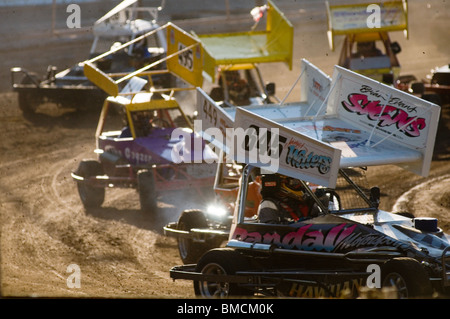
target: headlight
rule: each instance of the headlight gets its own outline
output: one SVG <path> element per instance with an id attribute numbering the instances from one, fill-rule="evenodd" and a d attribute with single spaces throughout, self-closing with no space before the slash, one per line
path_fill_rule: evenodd
<path id="1" fill-rule="evenodd" d="M 219 218 L 223 218 L 227 216 L 228 215 L 228 211 L 222 206 L 218 205 L 209 205 L 207 208 L 207 214 L 211 216 L 212 217 Z"/>

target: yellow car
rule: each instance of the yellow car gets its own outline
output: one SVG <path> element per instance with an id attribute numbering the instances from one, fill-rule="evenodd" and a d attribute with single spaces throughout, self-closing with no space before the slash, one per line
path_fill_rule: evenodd
<path id="1" fill-rule="evenodd" d="M 338 65 L 376 80 L 391 85 L 395 85 L 400 74 L 400 64 L 397 58 L 397 54 L 401 51 L 400 45 L 396 42 L 390 40 L 389 32 L 399 31 L 403 31 L 406 37 L 408 36 L 408 23 L 407 0 L 399 0 L 379 3 L 336 5 L 331 5 L 326 1 L 328 24 L 328 30 L 327 32 L 329 44 L 331 50 L 335 50 L 335 36 L 344 36 L 344 38 L 338 62 Z M 378 12 L 370 10 L 375 5 L 379 10 L 379 16 L 371 16 Z M 372 19 L 378 19 L 378 25 L 372 25 Z"/>

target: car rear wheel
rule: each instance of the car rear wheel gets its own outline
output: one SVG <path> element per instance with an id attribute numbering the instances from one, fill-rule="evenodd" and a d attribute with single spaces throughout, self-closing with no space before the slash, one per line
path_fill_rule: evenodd
<path id="1" fill-rule="evenodd" d="M 138 187 L 139 197 L 140 201 L 141 211 L 146 212 L 155 212 L 157 208 L 155 185 L 152 171 L 146 170 L 140 170 L 137 174 Z"/>
<path id="2" fill-rule="evenodd" d="M 184 237 L 178 237 L 177 240 L 178 248 L 180 257 L 184 264 L 196 263 L 201 256 L 207 251 L 214 247 L 206 242 L 195 242 L 192 238 Z M 193 228 L 207 228 L 208 226 L 206 218 L 203 212 L 200 210 L 192 209 L 194 210 L 186 210 L 182 212 L 178 221 L 177 226 L 177 230 L 189 231 Z"/>
<path id="3" fill-rule="evenodd" d="M 382 275 L 382 287 L 394 287 L 397 292 L 397 297 L 400 299 L 415 298 L 421 297 L 422 298 L 431 296 L 432 290 L 428 274 L 422 266 L 415 259 L 403 257 L 405 258 L 395 258 L 385 263 L 381 269 Z"/>
<path id="4" fill-rule="evenodd" d="M 24 114 L 34 114 L 39 106 L 41 102 L 41 97 L 37 89 L 29 92 L 26 90 L 19 92 L 18 97 L 18 103 L 20 108 Z M 38 77 L 34 72 L 29 74 L 25 75 L 21 81 L 21 85 L 22 84 L 26 85 L 39 83 Z M 30 92 L 35 92 L 34 94 Z"/>
<path id="5" fill-rule="evenodd" d="M 196 271 L 206 275 L 233 275 L 238 271 L 248 269 L 249 265 L 248 260 L 243 256 L 234 250 L 226 248 L 217 248 L 209 251 L 203 255 L 196 267 Z M 202 281 L 194 281 L 194 290 L 196 295 L 206 298 L 224 298 L 236 296 L 249 296 L 254 295 L 252 291 L 244 288 L 235 283 L 223 281 L 200 280 Z"/>
<path id="6" fill-rule="evenodd" d="M 102 165 L 97 161 L 93 160 L 81 161 L 76 172 L 76 174 L 84 178 L 85 180 L 77 182 L 77 186 L 80 198 L 83 204 L 86 209 L 97 208 L 101 206 L 104 200 L 105 196 L 105 189 L 101 187 L 95 187 L 91 185 L 86 180 L 90 177 L 101 175 L 103 175 L 103 170 Z"/>

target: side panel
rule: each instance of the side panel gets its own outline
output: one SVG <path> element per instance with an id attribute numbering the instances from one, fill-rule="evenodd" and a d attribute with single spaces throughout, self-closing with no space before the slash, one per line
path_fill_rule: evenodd
<path id="1" fill-rule="evenodd" d="M 300 90 L 300 101 L 308 103 L 308 109 L 304 116 L 324 115 L 326 111 L 326 105 L 323 105 L 328 95 L 331 85 L 331 78 L 318 68 L 305 59 L 301 59 L 301 70 L 302 74 Z"/>
<path id="2" fill-rule="evenodd" d="M 366 144 L 367 148 L 373 148 L 378 145 L 382 145 L 383 141 L 387 140 L 410 150 L 418 151 L 423 155 L 420 163 L 409 165 L 408 169 L 419 175 L 426 176 L 430 166 L 438 123 L 440 110 L 439 106 L 368 78 L 337 66 L 333 75 L 333 90 L 328 101 L 327 114 L 336 114 L 339 119 L 351 123 L 364 131 L 369 132 L 369 140 Z"/>
<path id="3" fill-rule="evenodd" d="M 234 127 L 234 119 L 212 100 L 201 88 L 197 88 L 197 103 L 198 121 L 194 121 L 194 129 L 197 133 L 201 134 L 204 139 L 210 141 L 215 146 L 223 150 L 228 154 L 227 144 L 229 144 L 226 139 L 226 129 Z"/>
<path id="4" fill-rule="evenodd" d="M 104 91 L 111 96 L 116 96 L 119 94 L 119 90 L 118 86 L 114 80 L 99 69 L 94 66 L 90 62 L 86 61 L 83 68 L 85 76 L 93 83 Z"/>
<path id="5" fill-rule="evenodd" d="M 392 247 L 402 249 L 408 249 L 409 245 L 363 225 L 332 215 L 325 215 L 301 222 L 288 225 L 280 225 L 252 223 L 242 224 L 237 225 L 230 239 L 251 243 L 259 243 L 268 245 L 272 245 L 277 248 L 289 250 L 296 250 L 327 253 L 338 253 L 342 254 L 354 251 L 357 253 L 359 249 L 374 247 Z"/>
<path id="6" fill-rule="evenodd" d="M 267 21 L 267 36 L 266 49 L 274 55 L 279 54 L 280 58 L 284 59 L 284 62 L 288 65 L 290 70 L 292 69 L 293 50 L 294 28 L 292 25 L 282 12 L 275 6 L 273 2 L 269 1 L 268 0 L 269 10 Z"/>
<path id="7" fill-rule="evenodd" d="M 167 29 L 167 56 L 170 57 L 167 61 L 167 67 L 169 71 L 177 75 L 184 80 L 194 86 L 201 87 L 203 82 L 202 70 L 203 66 L 203 51 L 200 43 L 192 36 L 176 26 L 170 23 L 169 22 Z"/>
<path id="8" fill-rule="evenodd" d="M 234 149 L 234 159 L 239 162 L 255 165 L 270 171 L 279 173 L 313 183 L 333 188 L 335 187 L 340 163 L 341 150 L 330 145 L 309 137 L 277 123 L 270 121 L 244 109 L 238 108 L 236 113 L 232 146 Z"/>

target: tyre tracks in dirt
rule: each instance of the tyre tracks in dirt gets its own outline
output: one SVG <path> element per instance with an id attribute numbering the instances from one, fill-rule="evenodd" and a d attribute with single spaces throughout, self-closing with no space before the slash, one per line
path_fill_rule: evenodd
<path id="1" fill-rule="evenodd" d="M 16 126 L 25 129 L 33 124 L 33 140 L 44 141 L 33 146 L 15 147 L 14 139 L 20 138 L 17 127 L 4 137 L 11 140 L 3 146 L 8 153 L 0 163 L 0 188 L 4 195 L 0 204 L 2 234 L 1 241 L 2 263 L 1 272 L 2 296 L 78 297 L 159 297 L 164 296 L 187 297 L 192 295 L 189 283 L 171 283 L 168 270 L 179 262 L 175 242 L 161 234 L 161 228 L 153 227 L 154 219 L 140 213 L 137 194 L 132 190 L 108 190 L 104 207 L 98 210 L 86 212 L 80 202 L 75 184 L 70 175 L 81 159 L 91 157 L 95 143 L 92 134 L 95 130 L 73 130 L 65 125 L 54 125 L 50 128 L 42 128 L 39 115 L 34 123 L 19 117 L 15 121 Z M 74 263 L 81 267 L 81 289 L 69 288 L 66 281 L 68 277 L 67 266 Z M 72 115 L 72 120 L 86 121 L 85 116 Z M 33 157 L 28 156 L 30 148 L 33 148 Z M 60 118 L 56 118 L 55 122 L 65 122 Z"/>
<path id="2" fill-rule="evenodd" d="M 450 228 L 450 174 L 446 174 L 431 179 L 417 185 L 405 192 L 398 198 L 393 207 L 393 211 L 407 211 L 416 215 L 416 216 L 437 218 L 439 222 L 439 227 L 443 229 L 446 233 Z"/>

